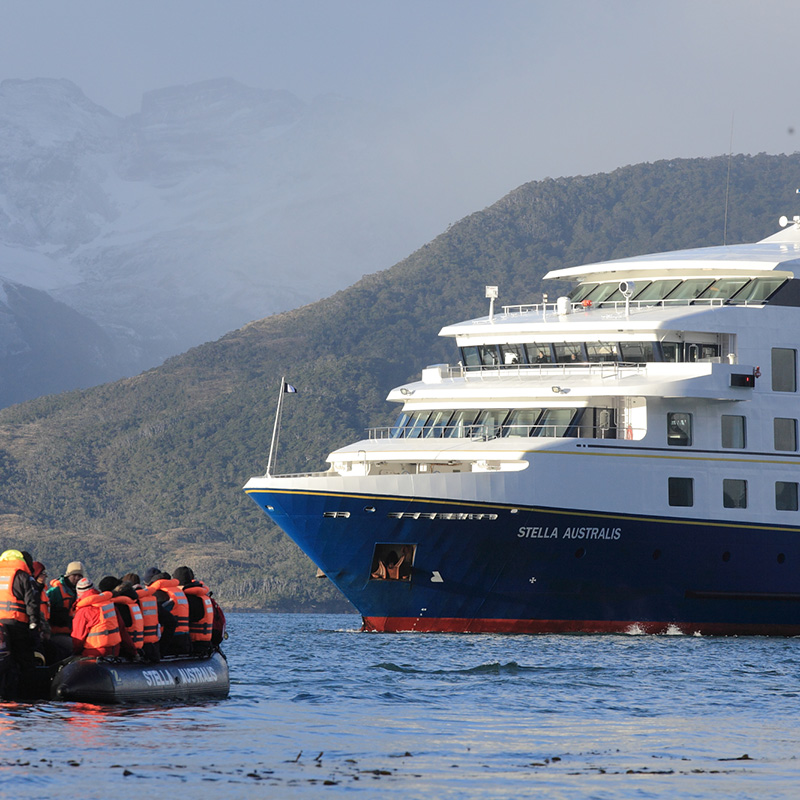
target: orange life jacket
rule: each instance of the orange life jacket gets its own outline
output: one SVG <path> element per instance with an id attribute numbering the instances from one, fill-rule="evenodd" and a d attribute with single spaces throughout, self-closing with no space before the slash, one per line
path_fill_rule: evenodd
<path id="1" fill-rule="evenodd" d="M 138 651 L 142 648 L 144 637 L 143 631 L 144 627 L 142 612 L 138 602 L 129 597 L 122 595 L 113 597 L 113 603 L 127 606 L 130 612 L 131 622 L 126 628 L 135 647 Z"/>
<path id="2" fill-rule="evenodd" d="M 75 609 L 75 604 L 77 600 L 76 595 L 70 594 L 66 589 L 60 578 L 55 578 L 50 581 L 50 588 L 57 587 L 61 596 L 63 608 L 68 611 L 70 618 L 74 617 Z M 72 628 L 64 626 L 51 626 L 51 633 L 56 634 L 64 634 L 69 635 Z M 49 597 L 48 599 L 48 612 L 49 610 Z"/>
<path id="3" fill-rule="evenodd" d="M 193 642 L 207 642 L 211 641 L 214 618 L 214 608 L 209 593 L 209 589 L 204 585 L 192 587 L 184 587 L 183 591 L 187 595 L 193 595 L 201 597 L 203 604 L 204 615 L 199 621 L 189 622 L 189 631 L 190 637 Z"/>
<path id="4" fill-rule="evenodd" d="M 155 596 L 155 590 L 150 587 L 143 589 L 136 589 L 138 597 L 138 602 L 141 612 L 143 620 L 143 643 L 149 644 L 159 642 L 160 634 L 158 619 L 158 605 Z"/>
<path id="5" fill-rule="evenodd" d="M 97 594 L 84 596 L 75 604 L 76 611 L 85 606 L 97 606 L 97 615 L 87 635 L 81 654 L 85 656 L 101 656 L 113 654 L 113 649 L 121 643 L 121 638 L 119 630 L 116 610 L 110 591 Z"/>
<path id="6" fill-rule="evenodd" d="M 189 635 L 189 620 L 188 601 L 183 591 L 179 587 L 178 579 L 161 579 L 150 584 L 150 588 L 165 591 L 173 602 L 173 606 L 170 611 L 176 620 L 176 628 L 174 634 L 176 637 Z"/>
<path id="7" fill-rule="evenodd" d="M 0 619 L 29 623 L 25 602 L 15 597 L 13 593 L 13 583 L 17 572 L 21 571 L 30 576 L 30 570 L 24 560 L 15 559 L 13 560 L 0 561 Z"/>

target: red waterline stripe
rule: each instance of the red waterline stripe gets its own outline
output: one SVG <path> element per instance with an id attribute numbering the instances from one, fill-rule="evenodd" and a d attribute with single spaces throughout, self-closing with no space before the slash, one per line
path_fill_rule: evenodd
<path id="1" fill-rule="evenodd" d="M 505 633 L 512 634 L 583 633 L 583 634 L 640 632 L 650 634 L 663 634 L 669 632 L 688 634 L 731 636 L 731 635 L 792 636 L 800 635 L 800 625 L 792 624 L 722 623 L 701 622 L 574 620 L 486 619 L 407 617 L 363 617 L 363 631 L 386 632 Z"/>

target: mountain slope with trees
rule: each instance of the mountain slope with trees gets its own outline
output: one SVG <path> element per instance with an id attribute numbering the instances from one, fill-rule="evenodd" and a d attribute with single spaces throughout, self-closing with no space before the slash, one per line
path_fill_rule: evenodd
<path id="1" fill-rule="evenodd" d="M 0 411 L 0 546 L 30 549 L 55 574 L 72 558 L 86 561 L 93 577 L 156 565 L 171 570 L 183 563 L 191 564 L 229 606 L 278 610 L 339 610 L 348 606 L 327 580 L 314 580 L 314 566 L 241 492 L 247 478 L 264 471 L 281 375 L 299 389 L 285 404 L 277 472 L 319 470 L 331 449 L 363 436 L 365 427 L 390 424 L 396 408 L 385 402 L 388 389 L 418 374 L 425 364 L 458 360 L 452 346 L 436 337 L 442 325 L 487 312 L 484 285 L 498 284 L 501 304 L 537 301 L 543 289 L 553 298 L 565 287 L 542 286 L 542 276 L 550 269 L 640 253 L 723 243 L 727 158 L 667 161 L 626 167 L 609 174 L 534 182 L 523 185 L 487 209 L 467 217 L 391 269 L 365 277 L 350 288 L 311 305 L 254 322 L 138 376 L 88 390 L 41 398 Z M 800 156 L 737 157 L 732 161 L 727 243 L 757 240 L 775 231 L 779 214 L 793 214 L 794 190 L 800 183 Z"/>

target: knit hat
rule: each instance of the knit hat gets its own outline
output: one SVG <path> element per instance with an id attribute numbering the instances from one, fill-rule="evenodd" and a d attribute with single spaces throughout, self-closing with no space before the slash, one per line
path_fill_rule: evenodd
<path id="1" fill-rule="evenodd" d="M 82 578 L 77 584 L 76 588 L 78 596 L 94 588 L 94 584 L 90 579 L 86 578 Z"/>
<path id="2" fill-rule="evenodd" d="M 161 570 L 154 567 L 149 567 L 145 572 L 143 581 L 146 586 L 153 582 L 156 578 L 156 576 L 160 574 Z"/>
<path id="3" fill-rule="evenodd" d="M 82 563 L 79 561 L 73 561 L 68 564 L 65 573 L 65 577 L 69 577 L 70 575 L 77 574 L 84 575 L 84 569 Z"/>
<path id="4" fill-rule="evenodd" d="M 33 564 L 32 577 L 37 578 L 43 573 L 47 571 L 45 565 L 38 561 L 34 561 Z"/>
<path id="5" fill-rule="evenodd" d="M 182 566 L 175 569 L 173 573 L 173 577 L 178 580 L 180 586 L 182 586 L 191 583 L 194 579 L 194 574 L 191 568 L 187 566 Z"/>
<path id="6" fill-rule="evenodd" d="M 99 582 L 97 587 L 100 592 L 113 591 L 120 583 L 119 579 L 113 576 L 104 576 Z"/>

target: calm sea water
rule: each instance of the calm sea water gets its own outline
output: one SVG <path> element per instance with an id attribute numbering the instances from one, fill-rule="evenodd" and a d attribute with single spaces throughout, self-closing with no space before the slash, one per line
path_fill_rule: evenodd
<path id="1" fill-rule="evenodd" d="M 346 615 L 232 615 L 226 649 L 232 673 L 231 699 L 205 704 L 116 709 L 74 704 L 5 705 L 0 708 L 0 796 L 107 798 L 205 795 L 213 798 L 346 796 L 423 798 L 516 797 L 576 798 L 795 798 L 800 790 L 800 639 L 601 636 L 380 635 L 358 633 L 360 618 Z"/>

